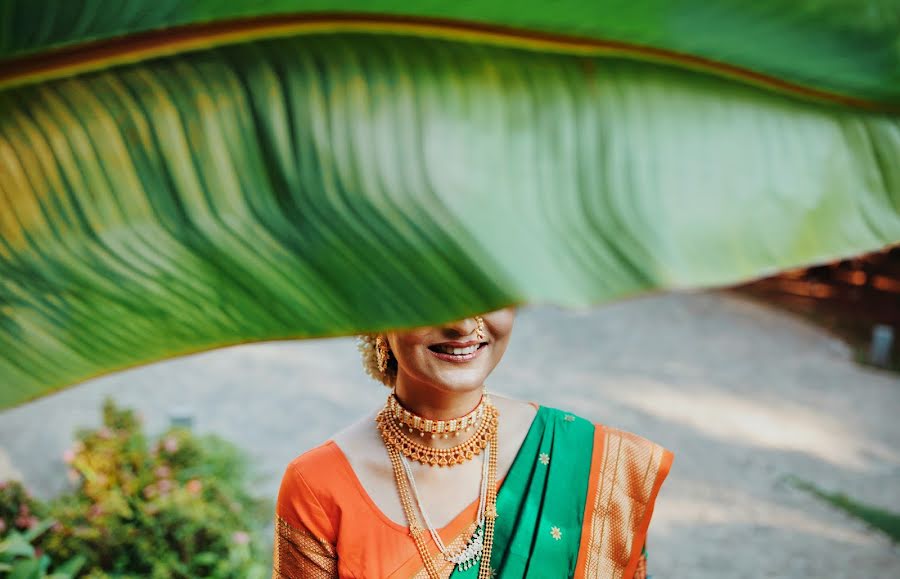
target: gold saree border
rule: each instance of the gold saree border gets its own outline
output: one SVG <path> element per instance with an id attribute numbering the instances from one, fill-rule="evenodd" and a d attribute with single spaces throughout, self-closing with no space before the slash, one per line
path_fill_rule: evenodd
<path id="1" fill-rule="evenodd" d="M 595 428 L 593 457 L 577 564 L 575 572 L 575 579 L 632 579 L 637 569 L 658 492 L 671 467 L 674 454 L 654 442 L 629 432 L 597 424 Z"/>
<path id="2" fill-rule="evenodd" d="M 307 530 L 295 528 L 280 516 L 275 514 L 275 541 L 273 551 L 273 570 L 272 579 L 338 579 L 338 563 L 335 550 L 332 545 L 325 540 L 316 536 Z"/>

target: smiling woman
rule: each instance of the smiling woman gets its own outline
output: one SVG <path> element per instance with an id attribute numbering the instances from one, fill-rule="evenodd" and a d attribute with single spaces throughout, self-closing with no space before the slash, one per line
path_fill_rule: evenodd
<path id="1" fill-rule="evenodd" d="M 671 467 L 673 453 L 650 440 L 557 409 L 487 393 L 484 383 L 506 352 L 517 311 L 510 307 L 445 324 L 358 336 L 365 370 L 392 390 L 383 408 L 377 409 L 321 445 L 296 457 L 285 469 L 277 501 L 273 577 L 484 578 L 560 577 L 633 579 L 646 577 L 646 536 L 656 496 Z"/>

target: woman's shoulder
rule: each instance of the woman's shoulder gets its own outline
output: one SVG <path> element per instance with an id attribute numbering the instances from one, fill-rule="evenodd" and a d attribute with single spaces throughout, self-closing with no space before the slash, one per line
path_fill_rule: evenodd
<path id="1" fill-rule="evenodd" d="M 319 503 L 326 502 L 327 496 L 331 494 L 329 490 L 337 477 L 335 475 L 340 472 L 340 456 L 333 441 L 329 440 L 298 455 L 287 464 L 282 477 L 280 492 L 281 498 L 290 497 L 303 497 L 307 500 L 312 500 Z"/>
<path id="2" fill-rule="evenodd" d="M 384 453 L 380 437 L 374 423 L 374 414 L 364 417 L 340 431 L 335 433 L 324 442 L 298 455 L 289 463 L 285 477 L 299 479 L 301 484 L 297 486 L 318 498 L 321 502 L 336 505 L 357 496 L 358 490 L 356 469 L 370 458 Z"/>
<path id="3" fill-rule="evenodd" d="M 286 466 L 280 485 L 276 507 L 277 514 L 294 526 L 317 530 L 317 536 L 326 538 L 330 541 L 336 538 L 335 530 L 339 523 L 339 514 L 344 497 L 352 496 L 353 485 L 346 472 L 341 452 L 332 439 L 328 440 L 298 455 Z"/>
<path id="4" fill-rule="evenodd" d="M 298 455 L 289 463 L 288 468 L 293 469 L 304 475 L 314 476 L 321 473 L 330 473 L 332 478 L 337 469 L 342 468 L 347 459 L 347 449 L 362 440 L 368 440 L 372 438 L 372 433 L 378 433 L 374 425 L 374 413 L 363 417 L 352 424 L 333 434 L 324 442 Z"/>
<path id="5" fill-rule="evenodd" d="M 287 466 L 282 477 L 275 506 L 276 540 L 283 539 L 285 544 L 290 544 L 299 538 L 316 539 L 310 543 L 325 545 L 333 545 L 337 538 L 336 528 L 337 523 L 335 506 L 319 473 L 328 472 L 330 444 L 326 442 L 294 458 Z"/>
<path id="6" fill-rule="evenodd" d="M 517 432 L 528 429 L 529 425 L 533 424 L 536 415 L 539 411 L 539 405 L 533 403 L 503 395 L 491 393 L 491 402 L 498 410 L 500 415 L 501 435 L 505 432 Z"/>
<path id="7" fill-rule="evenodd" d="M 306 478 L 313 477 L 319 472 L 326 471 L 331 467 L 335 465 L 339 458 L 333 439 L 329 438 L 328 440 L 318 445 L 299 454 L 288 463 L 287 470 L 294 472 Z"/>

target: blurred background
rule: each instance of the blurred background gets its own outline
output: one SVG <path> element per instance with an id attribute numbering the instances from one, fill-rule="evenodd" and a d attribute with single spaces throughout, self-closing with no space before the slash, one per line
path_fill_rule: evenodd
<path id="1" fill-rule="evenodd" d="M 675 452 L 675 463 L 658 499 L 647 543 L 652 577 L 703 579 L 781 577 L 900 578 L 900 250 L 896 249 L 794 271 L 732 288 L 647 295 L 593 309 L 571 310 L 540 306 L 521 307 L 508 351 L 487 385 L 493 391 L 573 410 L 587 418 L 649 437 Z M 252 344 L 194 355 L 106 376 L 0 414 L 0 536 L 7 538 L 1 551 L 30 546 L 60 567 L 69 563 L 70 575 L 196 577 L 200 564 L 211 577 L 270 577 L 273 508 L 283 470 L 293 458 L 383 403 L 387 390 L 364 375 L 354 337 L 336 339 Z M 41 525 L 52 525 L 52 531 L 34 539 Z"/>

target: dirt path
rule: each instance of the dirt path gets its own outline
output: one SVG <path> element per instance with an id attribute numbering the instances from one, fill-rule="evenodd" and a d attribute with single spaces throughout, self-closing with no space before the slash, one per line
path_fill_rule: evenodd
<path id="1" fill-rule="evenodd" d="M 648 296 L 581 313 L 544 307 L 520 310 L 509 351 L 487 383 L 493 390 L 573 410 L 588 418 L 644 435 L 675 451 L 675 463 L 657 504 L 648 544 L 651 571 L 655 579 L 900 577 L 900 550 L 881 535 L 782 482 L 785 475 L 796 475 L 870 503 L 900 511 L 900 380 L 894 375 L 858 367 L 843 343 L 794 318 L 723 292 Z M 295 456 L 381 402 L 387 391 L 363 375 L 353 338 L 296 343 L 272 343 L 220 350 L 106 377 L 0 415 L 0 478 L 22 477 L 36 493 L 46 497 L 67 484 L 61 456 L 77 426 L 97 425 L 102 396 L 112 392 L 120 403 L 140 409 L 151 434 L 164 429 L 169 411 L 183 405 L 193 410 L 197 431 L 218 433 L 248 449 L 266 477 L 258 491 L 274 497 L 283 467 Z"/>

